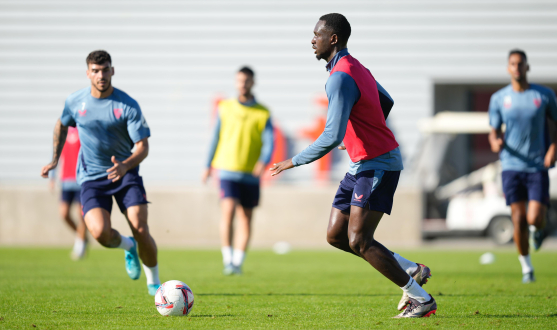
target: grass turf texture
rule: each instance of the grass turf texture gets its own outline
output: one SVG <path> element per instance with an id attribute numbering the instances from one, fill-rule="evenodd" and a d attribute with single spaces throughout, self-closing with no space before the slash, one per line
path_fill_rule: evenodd
<path id="1" fill-rule="evenodd" d="M 538 282 L 523 286 L 516 252 L 496 252 L 497 261 L 491 265 L 479 265 L 480 252 L 447 252 L 429 251 L 402 253 L 409 259 L 424 263 L 432 268 L 433 277 L 425 287 L 436 299 L 439 307 L 437 316 L 423 319 L 391 319 L 397 312 L 396 307 L 402 292 L 362 260 L 346 253 L 302 251 L 279 256 L 267 251 L 253 251 L 249 253 L 243 276 L 224 277 L 221 273 L 220 251 L 160 250 L 161 281 L 176 279 L 186 282 L 195 294 L 195 306 L 188 317 L 163 317 L 156 311 L 153 298 L 147 295 L 144 273 L 138 282 L 130 280 L 125 273 L 123 252 L 119 250 L 93 249 L 84 261 L 71 262 L 66 249 L 15 249 L 1 248 L 0 255 L 0 328 L 17 329 L 77 329 L 81 328 L 96 329 L 176 329 L 180 328 L 237 329 L 289 329 L 424 328 L 552 328 L 557 325 L 557 280 L 556 269 L 557 253 L 543 251 L 532 256 Z"/>

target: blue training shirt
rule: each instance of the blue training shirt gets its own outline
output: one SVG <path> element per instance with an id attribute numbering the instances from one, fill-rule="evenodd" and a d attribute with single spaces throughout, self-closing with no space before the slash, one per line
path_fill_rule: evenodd
<path id="1" fill-rule="evenodd" d="M 316 141 L 294 157 L 292 160 L 293 165 L 297 166 L 310 163 L 324 156 L 343 141 L 346 131 L 348 122 L 352 108 L 361 96 L 360 91 L 356 83 L 352 77 L 346 73 L 337 71 L 331 75 L 328 79 L 325 87 L 328 100 L 328 108 L 326 126 L 324 132 L 320 135 Z M 372 159 L 359 161 L 355 163 L 350 160 L 349 171 L 350 174 L 355 175 L 360 172 L 371 170 L 398 171 L 403 170 L 402 157 L 398 147 L 391 151 Z M 392 99 L 385 89 L 376 81 L 382 108 L 388 112 L 395 102 Z M 338 61 L 343 57 L 349 55 L 346 48 L 337 53 L 326 66 L 328 73 L 332 70 Z"/>
<path id="2" fill-rule="evenodd" d="M 105 98 L 97 99 L 91 95 L 91 87 L 87 87 L 72 94 L 66 99 L 64 110 L 60 119 L 63 126 L 77 127 L 81 144 L 77 169 L 77 180 L 80 185 L 84 182 L 107 177 L 108 173 L 105 171 L 114 165 L 110 158 L 114 155 L 117 160 L 122 161 L 131 156 L 134 144 L 143 139 L 150 136 L 150 130 L 137 102 L 124 92 L 116 88 L 111 95 Z"/>
<path id="3" fill-rule="evenodd" d="M 548 116 L 557 121 L 557 106 L 555 93 L 550 89 L 540 85 L 530 84 L 529 88 L 523 92 L 514 91 L 511 84 L 492 94 L 489 107 L 489 114 L 490 126 L 499 130 L 505 123 L 504 144 L 500 156 L 503 171 L 508 170 L 526 172 L 535 172 L 546 170 L 544 166 L 544 158 L 550 143 L 546 118 Z"/>

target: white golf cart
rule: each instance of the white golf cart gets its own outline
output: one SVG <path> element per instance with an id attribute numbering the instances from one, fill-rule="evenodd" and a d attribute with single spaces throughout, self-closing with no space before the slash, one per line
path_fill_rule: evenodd
<path id="1" fill-rule="evenodd" d="M 458 135 L 465 134 L 487 134 L 490 130 L 487 112 L 441 112 L 433 117 L 422 120 L 418 123 L 420 130 L 426 137 L 421 151 L 417 157 L 417 161 L 413 167 L 415 183 L 421 186 L 425 195 L 426 207 L 423 231 L 424 238 L 428 239 L 445 236 L 489 235 L 498 244 L 505 244 L 511 242 L 513 237 L 513 226 L 510 215 L 510 207 L 506 206 L 501 183 L 501 167 L 499 161 L 493 162 L 470 173 L 440 185 L 442 166 L 450 149 L 455 147 L 451 144 Z M 557 195 L 557 171 L 550 169 L 550 192 L 551 202 L 556 204 L 555 199 Z M 549 213 L 548 230 L 554 229 L 557 218 L 555 207 L 551 207 Z M 431 214 L 439 215 L 431 218 Z M 436 208 L 436 212 L 431 211 Z"/>

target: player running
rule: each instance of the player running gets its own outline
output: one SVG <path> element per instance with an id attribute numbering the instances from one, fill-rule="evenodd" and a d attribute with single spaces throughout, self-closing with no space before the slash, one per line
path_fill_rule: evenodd
<path id="1" fill-rule="evenodd" d="M 370 71 L 348 53 L 346 46 L 351 32 L 350 24 L 343 15 L 334 13 L 321 16 L 314 29 L 314 36 L 311 42 L 318 60 L 323 59 L 328 61 L 326 68 L 331 73 L 325 88 L 329 102 L 326 128 L 319 138 L 311 145 L 291 159 L 275 164 L 270 170 L 276 175 L 287 169 L 310 163 L 322 157 L 344 141 L 344 145 L 351 159 L 349 171 L 341 182 L 333 203 L 327 233 L 327 241 L 337 248 L 363 258 L 382 274 L 401 288 L 404 294 L 398 309 L 407 308 L 395 318 L 418 317 L 428 317 L 437 311 L 437 303 L 421 286 L 432 275 L 426 266 L 409 261 L 390 251 L 374 239 L 374 233 L 384 213 L 390 214 L 394 195 L 403 165 L 398 145 L 392 133 L 386 126 L 385 118 L 393 104 L 388 93 L 378 86 Z"/>
<path id="2" fill-rule="evenodd" d="M 273 128 L 268 109 L 256 101 L 252 93 L 252 89 L 254 85 L 254 73 L 249 67 L 242 67 L 236 75 L 236 86 L 239 97 L 221 101 L 218 107 L 218 117 L 208 157 L 207 166 L 202 175 L 204 184 L 210 176 L 213 167 L 219 171 L 221 194 L 221 204 L 222 214 L 220 229 L 224 270 L 224 275 L 240 274 L 251 233 L 251 225 L 253 210 L 259 203 L 260 189 L 260 178 L 271 159 L 273 148 Z M 235 228 L 234 249 L 231 248 L 233 222 L 236 213 L 239 222 Z"/>
<path id="3" fill-rule="evenodd" d="M 52 162 L 43 167 L 41 173 L 43 177 L 47 177 L 49 171 L 56 168 L 66 137 L 69 127 L 77 127 L 81 143 L 78 162 L 77 179 L 82 188 L 81 193 L 82 210 L 87 227 L 92 236 L 102 245 L 108 248 L 120 248 L 125 250 L 126 270 L 131 279 L 137 280 L 141 274 L 140 257 L 143 262 L 149 294 L 154 295 L 160 284 L 157 261 L 157 247 L 149 232 L 147 221 L 147 201 L 142 179 L 139 173 L 139 164 L 148 156 L 150 130 L 137 102 L 125 93 L 111 85 L 111 78 L 114 74 L 110 55 L 105 51 L 99 50 L 90 53 L 87 58 L 87 75 L 91 82 L 91 86 L 71 94 L 66 100 L 62 115 L 55 125 L 53 146 L 54 150 Z M 114 196 L 121 212 L 125 215 L 132 231 L 134 237 L 127 237 L 112 229 L 110 215 Z M 131 151 L 135 145 L 135 152 Z"/>
<path id="4" fill-rule="evenodd" d="M 85 255 L 87 243 L 86 236 L 86 227 L 81 213 L 78 214 L 77 225 L 73 220 L 70 212 L 72 203 L 75 203 L 78 208 L 81 209 L 80 195 L 81 187 L 76 180 L 76 169 L 80 144 L 77 128 L 69 127 L 65 144 L 62 151 L 59 161 L 62 165 L 58 175 L 61 182 L 61 199 L 59 207 L 60 216 L 76 234 L 74 245 L 70 256 L 74 260 L 82 259 Z M 55 175 L 52 175 L 50 183 L 52 191 L 54 189 L 55 181 Z"/>
<path id="5" fill-rule="evenodd" d="M 507 69 L 511 77 L 511 84 L 493 94 L 490 101 L 489 114 L 491 130 L 489 140 L 492 151 L 500 154 L 503 188 L 507 205 L 511 205 L 511 215 L 514 226 L 514 240 L 518 250 L 523 276 L 522 283 L 535 282 L 534 270 L 529 253 L 529 244 L 536 252 L 540 247 L 545 234 L 542 230 L 545 226 L 547 210 L 549 206 L 549 185 L 548 168 L 555 164 L 555 136 L 549 137 L 547 116 L 557 121 L 557 107 L 555 93 L 547 87 L 528 83 L 526 75 L 529 68 L 525 52 L 521 50 L 510 50 Z M 502 124 L 507 127 L 503 137 Z M 530 245 L 528 240 L 530 230 Z"/>

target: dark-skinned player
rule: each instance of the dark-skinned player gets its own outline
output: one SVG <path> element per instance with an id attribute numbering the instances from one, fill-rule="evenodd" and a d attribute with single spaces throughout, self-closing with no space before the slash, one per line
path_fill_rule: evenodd
<path id="1" fill-rule="evenodd" d="M 329 102 L 326 127 L 323 133 L 314 143 L 291 159 L 275 164 L 270 170 L 276 175 L 288 169 L 310 163 L 322 157 L 343 142 L 351 160 L 349 171 L 341 182 L 333 203 L 327 233 L 327 241 L 337 248 L 363 258 L 383 275 L 402 289 L 404 294 L 398 309 L 406 309 L 395 318 L 420 317 L 428 317 L 436 312 L 437 305 L 434 299 L 421 287 L 431 275 L 428 267 L 407 260 L 387 249 L 374 238 L 374 233 L 384 213 L 390 214 L 393 202 L 393 198 L 403 166 L 398 144 L 385 122 L 385 115 L 390 109 L 383 109 L 390 98 L 384 89 L 380 88 L 369 70 L 349 54 L 346 47 L 351 31 L 350 25 L 344 15 L 332 13 L 322 16 L 316 24 L 312 43 L 317 59 L 325 59 L 330 76 L 326 84 L 326 91 Z"/>

